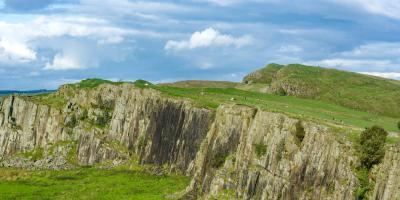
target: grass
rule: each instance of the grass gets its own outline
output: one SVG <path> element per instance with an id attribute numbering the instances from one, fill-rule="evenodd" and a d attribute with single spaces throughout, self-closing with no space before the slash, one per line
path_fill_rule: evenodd
<path id="1" fill-rule="evenodd" d="M 95 79 L 89 79 L 83 80 L 78 83 L 74 84 L 70 84 L 70 86 L 75 86 L 73 87 L 81 89 L 84 88 L 94 88 L 102 84 L 108 83 L 109 84 L 115 84 L 117 83 L 107 80 L 99 79 L 93 78 Z"/>
<path id="2" fill-rule="evenodd" d="M 183 190 L 189 184 L 189 178 L 180 176 L 154 176 L 140 171 L 119 169 L 109 170 L 103 170 L 91 168 L 85 168 L 61 171 L 29 171 L 18 169 L 0 169 L 0 199 L 71 199 L 135 199 L 139 200 L 152 199 L 165 199 L 175 193 Z"/>
<path id="3" fill-rule="evenodd" d="M 168 86 L 182 88 L 234 88 L 242 84 L 238 83 L 225 81 L 215 81 L 195 80 L 190 80 L 188 81 L 182 81 L 171 83 L 167 83 L 161 84 L 159 85 Z"/>
<path id="4" fill-rule="evenodd" d="M 297 118 L 306 118 L 314 120 L 323 121 L 340 125 L 347 125 L 357 127 L 362 129 L 374 125 L 379 125 L 390 131 L 398 131 L 396 124 L 398 120 L 395 118 L 383 116 L 376 114 L 361 111 L 321 101 L 307 99 L 303 99 L 290 96 L 281 96 L 241 90 L 233 88 L 180 88 L 164 86 L 154 86 L 152 87 L 170 96 L 181 98 L 186 98 L 194 101 L 197 105 L 208 108 L 213 109 L 217 108 L 222 103 L 231 103 L 247 105 L 261 108 L 268 111 L 284 113 Z"/>
<path id="5" fill-rule="evenodd" d="M 61 96 L 56 93 L 44 93 L 46 94 L 41 94 L 35 95 L 28 97 L 30 100 L 37 104 L 43 105 L 47 105 L 52 107 L 62 109 L 67 103 L 67 99 L 62 96 Z"/>
<path id="6" fill-rule="evenodd" d="M 381 114 L 387 116 L 396 117 L 400 117 L 400 81 L 387 79 L 350 72 L 343 71 L 318 67 L 314 67 L 297 64 L 292 64 L 285 66 L 273 64 L 255 72 L 260 76 L 246 76 L 244 80 L 248 82 L 270 84 L 276 91 L 283 85 L 289 85 L 293 88 L 296 88 L 302 92 L 291 95 L 307 98 L 315 99 L 369 112 Z"/>

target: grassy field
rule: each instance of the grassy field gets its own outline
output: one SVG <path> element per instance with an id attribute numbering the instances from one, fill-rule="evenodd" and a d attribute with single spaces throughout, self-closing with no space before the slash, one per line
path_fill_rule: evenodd
<path id="1" fill-rule="evenodd" d="M 124 170 L 105 170 L 85 168 L 72 170 L 60 171 L 28 171 L 20 169 L 5 169 L 0 168 L 0 199 L 4 200 L 23 199 L 41 200 L 52 199 L 130 199 L 141 200 L 174 199 L 174 193 L 181 192 L 189 184 L 189 177 L 173 176 L 158 176 L 150 175 L 140 171 Z"/>

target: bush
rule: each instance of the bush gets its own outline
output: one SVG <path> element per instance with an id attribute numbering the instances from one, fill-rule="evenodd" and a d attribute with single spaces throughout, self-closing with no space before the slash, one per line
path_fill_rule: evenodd
<path id="1" fill-rule="evenodd" d="M 287 96 L 287 94 L 286 90 L 285 90 L 281 87 L 279 87 L 275 92 L 276 95 L 283 96 Z"/>
<path id="2" fill-rule="evenodd" d="M 259 143 L 261 144 L 254 144 L 255 150 L 256 153 L 258 157 L 260 157 L 265 154 L 267 150 L 267 146 L 265 144 Z"/>
<path id="3" fill-rule="evenodd" d="M 82 122 L 83 121 L 87 119 L 88 117 L 88 110 L 86 109 L 84 109 L 79 118 Z"/>
<path id="4" fill-rule="evenodd" d="M 358 200 L 366 199 L 368 191 L 371 189 L 371 184 L 369 181 L 369 176 L 368 178 L 369 172 L 367 169 L 362 169 L 358 171 L 357 172 L 356 174 L 359 181 L 359 186 L 356 191 L 356 195 Z"/>
<path id="5" fill-rule="evenodd" d="M 301 121 L 298 121 L 295 126 L 296 129 L 295 136 L 297 140 L 297 145 L 299 145 L 303 142 L 305 135 L 306 134 L 303 126 Z"/>
<path id="6" fill-rule="evenodd" d="M 225 162 L 228 155 L 227 153 L 220 152 L 216 154 L 215 154 L 211 162 L 211 166 L 214 168 L 220 168 Z"/>
<path id="7" fill-rule="evenodd" d="M 364 131 L 361 134 L 359 141 L 359 148 L 361 167 L 369 170 L 375 165 L 380 163 L 383 158 L 385 153 L 385 148 L 384 150 L 386 140 L 388 133 L 382 128 L 378 126 L 375 126 L 368 128 Z"/>

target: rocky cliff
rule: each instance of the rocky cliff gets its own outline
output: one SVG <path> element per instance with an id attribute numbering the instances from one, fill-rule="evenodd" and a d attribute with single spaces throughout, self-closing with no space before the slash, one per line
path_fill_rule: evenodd
<path id="1" fill-rule="evenodd" d="M 304 122 L 279 114 L 262 111 L 247 107 L 239 106 L 221 106 L 217 112 L 215 121 L 199 151 L 195 163 L 195 174 L 188 191 L 189 196 L 194 197 L 203 196 L 207 198 L 272 199 L 350 199 L 354 197 L 353 193 L 357 185 L 357 180 L 352 171 L 351 166 L 355 159 L 352 155 L 351 145 L 335 138 L 334 134 L 326 127 L 309 122 Z"/>
<path id="2" fill-rule="evenodd" d="M 338 130 L 316 122 L 296 119 L 282 114 L 269 112 L 241 105 L 222 105 L 215 111 L 197 107 L 189 101 L 166 96 L 153 89 L 144 89 L 136 87 L 132 84 L 103 84 L 93 89 L 64 86 L 57 93 L 38 99 L 21 96 L 8 96 L 0 104 L 0 166 L 61 169 L 73 167 L 77 165 L 115 165 L 131 162 L 161 166 L 168 172 L 185 174 L 193 177 L 182 199 L 355 199 L 355 192 L 359 184 L 354 171 L 357 161 L 352 143 L 346 140 Z M 399 147 L 392 147 L 387 153 L 383 162 L 375 169 L 371 178 L 376 184 L 370 195 L 374 199 L 399 199 L 399 174 L 396 169 L 400 166 Z M 48 102 L 63 102 L 60 104 L 53 104 Z"/>
<path id="3" fill-rule="evenodd" d="M 19 96 L 10 96 L 2 102 L 0 112 L 0 154 L 6 162 L 2 165 L 26 165 L 26 163 L 14 159 L 16 154 L 26 155 L 35 162 L 28 164 L 37 167 L 43 167 L 43 159 L 50 162 L 47 166 L 56 167 L 66 167 L 68 163 L 83 165 L 93 165 L 98 163 L 123 161 L 131 158 L 142 164 L 168 165 L 172 171 L 185 171 L 194 158 L 202 140 L 205 136 L 211 122 L 212 111 L 194 107 L 187 101 L 162 97 L 160 93 L 150 89 L 139 89 L 130 84 L 126 84 L 119 86 L 104 84 L 95 89 L 74 89 L 67 86 L 60 89 L 55 98 L 63 97 L 69 100 L 63 108 L 57 108 L 36 104 Z M 69 152 L 62 156 L 64 161 L 58 161 L 60 155 L 53 155 L 58 152 L 62 153 Z"/>
<path id="4" fill-rule="evenodd" d="M 400 144 L 392 147 L 386 151 L 385 157 L 383 161 L 379 166 L 375 168 L 373 174 L 373 178 L 375 182 L 375 186 L 370 199 L 381 200 L 385 200 L 400 199 L 400 158 Z"/>

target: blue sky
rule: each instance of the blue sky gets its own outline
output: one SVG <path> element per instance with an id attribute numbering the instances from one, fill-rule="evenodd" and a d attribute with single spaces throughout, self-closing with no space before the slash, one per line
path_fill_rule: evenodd
<path id="1" fill-rule="evenodd" d="M 57 88 L 60 84 L 78 81 L 85 78 L 96 77 L 113 80 L 129 80 L 144 79 L 154 82 L 165 82 L 190 79 L 224 80 L 239 81 L 246 74 L 269 63 L 301 63 L 341 69 L 399 79 L 400 73 L 400 0 L 229 0 L 184 0 L 145 1 L 123 0 L 0 0 L 0 89 L 22 89 Z"/>

